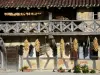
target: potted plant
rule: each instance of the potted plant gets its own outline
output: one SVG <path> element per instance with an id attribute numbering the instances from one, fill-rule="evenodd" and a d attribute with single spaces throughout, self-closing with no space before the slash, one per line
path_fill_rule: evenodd
<path id="1" fill-rule="evenodd" d="M 69 69 L 68 72 L 71 72 L 71 69 Z"/>
<path id="2" fill-rule="evenodd" d="M 81 67 L 83 73 L 89 73 L 89 69 L 87 65 L 85 65 Z"/>
<path id="3" fill-rule="evenodd" d="M 74 68 L 74 73 L 81 73 L 81 69 L 80 65 L 76 65 Z"/>
<path id="4" fill-rule="evenodd" d="M 96 73 L 96 71 L 92 69 L 90 72 L 91 73 Z"/>
<path id="5" fill-rule="evenodd" d="M 64 70 L 61 66 L 58 70 L 58 72 L 65 72 L 65 68 Z"/>
<path id="6" fill-rule="evenodd" d="M 25 72 L 30 72 L 32 70 L 27 67 L 29 66 L 23 66 L 20 70 L 20 71 Z"/>

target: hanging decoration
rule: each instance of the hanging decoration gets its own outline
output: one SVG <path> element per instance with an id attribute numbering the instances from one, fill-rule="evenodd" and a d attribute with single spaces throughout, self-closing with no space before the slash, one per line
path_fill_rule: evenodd
<path id="1" fill-rule="evenodd" d="M 27 39 L 24 41 L 24 50 L 27 51 L 29 50 L 29 43 Z"/>
<path id="2" fill-rule="evenodd" d="M 10 12 L 5 12 L 4 15 L 7 16 L 35 16 L 43 14 L 41 13 L 43 12 L 14 12 L 16 13 Z"/>
<path id="3" fill-rule="evenodd" d="M 32 44 L 30 44 L 29 49 L 29 56 L 32 57 L 33 55 L 33 48 L 34 48 Z"/>
<path id="4" fill-rule="evenodd" d="M 89 59 L 90 57 L 90 37 L 88 36 L 86 44 L 84 41 L 83 46 L 83 51 L 84 49 L 83 53 L 84 51 L 84 57 L 85 59 Z"/>
<path id="5" fill-rule="evenodd" d="M 98 51 L 98 47 L 99 47 L 98 43 L 98 39 L 95 37 L 93 41 L 93 47 L 95 51 Z"/>
<path id="6" fill-rule="evenodd" d="M 78 49 L 78 40 L 75 38 L 73 42 L 73 48 L 76 52 Z"/>
<path id="7" fill-rule="evenodd" d="M 61 39 L 60 43 L 60 47 L 61 55 L 62 58 L 63 52 L 65 49 L 65 44 L 64 39 Z"/>
<path id="8" fill-rule="evenodd" d="M 22 56 L 23 54 L 23 45 L 20 45 L 18 50 L 18 54 Z"/>
<path id="9" fill-rule="evenodd" d="M 49 38 L 49 44 L 53 52 L 53 55 L 54 57 L 57 56 L 57 48 L 55 39 L 52 37 L 53 38 Z"/>
<path id="10" fill-rule="evenodd" d="M 39 52 L 40 50 L 40 43 L 38 39 L 36 39 L 35 44 L 36 51 Z"/>

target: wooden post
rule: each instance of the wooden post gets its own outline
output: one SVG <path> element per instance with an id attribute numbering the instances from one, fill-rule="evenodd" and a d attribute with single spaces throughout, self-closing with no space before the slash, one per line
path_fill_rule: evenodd
<path id="1" fill-rule="evenodd" d="M 37 69 L 40 69 L 39 57 L 36 57 L 37 65 Z"/>
<path id="2" fill-rule="evenodd" d="M 96 32 L 96 21 L 93 21 L 94 25 L 94 32 Z"/>
<path id="3" fill-rule="evenodd" d="M 77 64 L 77 60 L 78 59 L 74 60 L 74 66 L 78 65 Z"/>
<path id="4" fill-rule="evenodd" d="M 57 58 L 58 60 L 57 56 L 54 56 L 54 70 L 57 70 Z"/>
<path id="5" fill-rule="evenodd" d="M 19 68 L 20 70 L 23 66 L 23 56 L 20 56 L 19 54 Z"/>
<path id="6" fill-rule="evenodd" d="M 71 53 L 70 56 L 72 56 L 72 38 L 70 36 L 70 44 L 71 48 L 70 53 Z"/>
<path id="7" fill-rule="evenodd" d="M 21 69 L 21 65 L 20 54 L 19 56 L 18 67 L 18 69 Z"/>
<path id="8" fill-rule="evenodd" d="M 1 68 L 4 68 L 4 64 L 3 53 L 1 51 Z"/>
<path id="9" fill-rule="evenodd" d="M 93 69 L 96 69 L 96 60 L 93 60 Z"/>
<path id="10" fill-rule="evenodd" d="M 20 23 L 16 23 L 16 28 L 15 29 L 18 34 L 19 31 L 19 26 L 17 26 L 21 24 Z"/>
<path id="11" fill-rule="evenodd" d="M 71 21 L 71 30 L 73 33 L 74 30 L 73 21 Z"/>
<path id="12" fill-rule="evenodd" d="M 49 12 L 49 20 L 52 20 L 52 12 Z"/>
<path id="13" fill-rule="evenodd" d="M 52 22 L 50 22 L 49 25 L 49 32 L 53 31 L 52 30 L 52 26 L 51 25 Z M 49 12 L 49 18 L 48 16 L 49 20 L 52 20 L 52 12 Z"/>
<path id="14" fill-rule="evenodd" d="M 1 51 L 0 53 L 0 68 L 1 66 Z"/>
<path id="15" fill-rule="evenodd" d="M 40 22 L 38 22 L 38 32 L 40 32 Z"/>
<path id="16" fill-rule="evenodd" d="M 60 24 L 60 29 L 62 33 L 63 29 L 62 25 L 63 25 L 61 21 Z"/>

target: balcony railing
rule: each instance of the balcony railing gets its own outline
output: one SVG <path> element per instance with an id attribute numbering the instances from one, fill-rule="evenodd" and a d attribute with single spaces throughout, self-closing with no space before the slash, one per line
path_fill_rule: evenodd
<path id="1" fill-rule="evenodd" d="M 75 32 L 79 33 L 77 32 L 85 32 L 83 33 L 88 32 L 86 33 L 92 32 L 92 33 L 96 32 L 96 33 L 100 32 L 100 20 L 43 20 L 39 21 L 0 21 L 0 33 L 2 34 L 7 33 L 5 34 L 10 33 L 15 33 L 13 34 L 17 33 L 15 34 L 20 33 L 25 33 L 23 34 L 28 33 L 34 34 L 35 32 L 35 34 L 39 33 L 37 34 L 42 33 L 46 34 L 51 33 L 57 33 L 55 32 L 60 33 L 68 33 L 66 32 L 70 33 L 71 31 L 71 33 Z"/>

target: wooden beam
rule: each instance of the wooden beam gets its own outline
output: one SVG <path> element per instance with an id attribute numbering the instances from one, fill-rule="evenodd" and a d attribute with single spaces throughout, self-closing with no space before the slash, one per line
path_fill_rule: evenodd
<path id="1" fill-rule="evenodd" d="M 39 33 L 0 33 L 0 36 L 30 36 L 41 35 L 39 36 L 44 35 L 50 35 L 48 34 L 57 35 L 100 35 L 100 33 L 98 32 L 55 32 L 47 33 L 41 32 Z"/>

